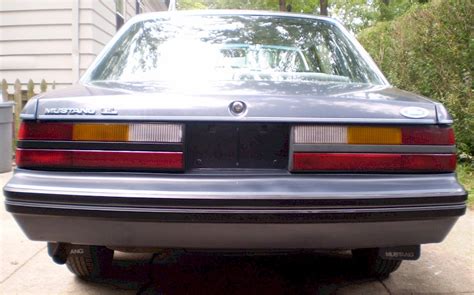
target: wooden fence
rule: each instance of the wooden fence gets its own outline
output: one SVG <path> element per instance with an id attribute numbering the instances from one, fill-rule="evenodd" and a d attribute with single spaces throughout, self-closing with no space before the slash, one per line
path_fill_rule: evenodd
<path id="1" fill-rule="evenodd" d="M 4 78 L 1 83 L 2 95 L 8 101 L 12 101 L 15 103 L 14 108 L 14 114 L 15 118 L 14 123 L 15 128 L 13 141 L 16 142 L 16 135 L 18 130 L 19 122 L 19 116 L 23 108 L 28 100 L 34 96 L 40 93 L 48 91 L 48 83 L 43 79 L 39 84 L 39 91 L 35 92 L 35 83 L 30 79 L 27 84 L 25 89 L 23 89 L 21 82 L 18 78 L 15 82 L 13 89 L 14 89 L 13 93 L 9 93 L 8 89 L 9 87 L 7 82 Z M 55 89 L 55 81 L 50 85 L 51 89 Z"/>
<path id="2" fill-rule="evenodd" d="M 39 84 L 39 92 L 35 92 L 35 83 L 30 79 L 27 84 L 26 89 L 23 89 L 21 82 L 18 78 L 14 84 L 14 92 L 10 94 L 8 91 L 8 83 L 4 78 L 1 83 L 2 89 L 2 95 L 6 100 L 15 102 L 15 106 L 14 111 L 17 119 L 22 109 L 28 100 L 32 97 L 40 93 L 47 91 L 48 86 L 47 82 L 43 79 Z M 55 89 L 55 81 L 52 84 L 52 89 Z"/>

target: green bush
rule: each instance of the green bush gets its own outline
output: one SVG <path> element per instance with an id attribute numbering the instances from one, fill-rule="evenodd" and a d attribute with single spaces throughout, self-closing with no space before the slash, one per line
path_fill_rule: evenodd
<path id="1" fill-rule="evenodd" d="M 455 121 L 454 125 L 461 158 L 473 160 L 474 151 L 474 111 L 472 71 L 474 64 L 474 5 L 474 1 L 439 0 L 423 5 L 416 5 L 403 15 L 389 22 L 380 22 L 374 26 L 364 30 L 357 36 L 359 40 L 379 65 L 389 80 L 394 86 L 424 95 L 442 102 L 449 110 Z"/>

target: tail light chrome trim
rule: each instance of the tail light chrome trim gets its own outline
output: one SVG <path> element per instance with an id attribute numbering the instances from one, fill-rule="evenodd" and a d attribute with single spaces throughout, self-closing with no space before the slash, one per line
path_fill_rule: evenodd
<path id="1" fill-rule="evenodd" d="M 361 145 L 339 144 L 299 144 L 293 146 L 292 151 L 295 152 L 312 152 L 335 153 L 396 153 L 400 154 L 411 153 L 446 154 L 451 154 L 456 153 L 456 147 L 449 145 Z"/>

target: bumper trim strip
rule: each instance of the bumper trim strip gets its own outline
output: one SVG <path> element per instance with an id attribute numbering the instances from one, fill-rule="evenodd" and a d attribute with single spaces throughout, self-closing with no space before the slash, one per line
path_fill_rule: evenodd
<path id="1" fill-rule="evenodd" d="M 16 214 L 93 217 L 97 218 L 118 219 L 146 220 L 164 222 L 194 222 L 217 223 L 331 223 L 352 221 L 356 222 L 379 221 L 420 220 L 462 216 L 465 212 L 467 206 L 463 203 L 444 206 L 415 207 L 401 208 L 367 208 L 355 209 L 285 210 L 246 210 L 224 209 L 186 209 L 152 208 L 112 207 L 49 204 L 18 202 L 6 200 L 7 211 Z"/>
<path id="2" fill-rule="evenodd" d="M 383 207 L 398 206 L 436 206 L 449 205 L 455 203 L 463 203 L 467 198 L 467 194 L 459 195 L 424 197 L 402 198 L 382 198 L 369 197 L 363 198 L 320 198 L 314 199 L 304 198 L 262 198 L 258 199 L 204 198 L 157 198 L 135 197 L 131 198 L 90 195 L 79 195 L 17 192 L 6 190 L 3 192 L 9 201 L 40 203 L 57 204 L 88 205 L 97 206 L 97 205 L 116 206 L 162 208 L 226 208 L 283 209 L 295 209 L 299 208 L 310 209 L 337 208 Z"/>

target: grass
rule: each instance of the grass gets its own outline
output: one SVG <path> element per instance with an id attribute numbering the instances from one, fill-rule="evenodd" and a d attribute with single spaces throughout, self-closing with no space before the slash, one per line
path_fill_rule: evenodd
<path id="1" fill-rule="evenodd" d="M 457 170 L 457 174 L 460 182 L 462 183 L 464 187 L 468 192 L 468 203 L 472 209 L 474 206 L 474 167 L 473 165 L 465 164 L 458 164 Z"/>

